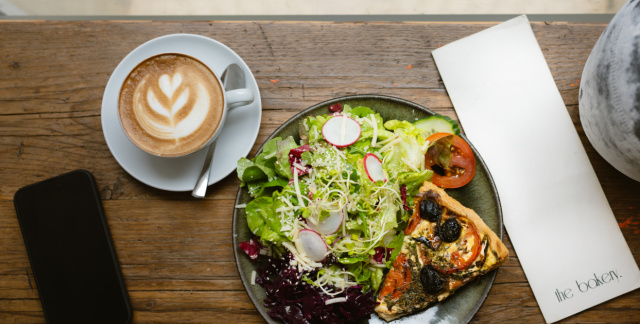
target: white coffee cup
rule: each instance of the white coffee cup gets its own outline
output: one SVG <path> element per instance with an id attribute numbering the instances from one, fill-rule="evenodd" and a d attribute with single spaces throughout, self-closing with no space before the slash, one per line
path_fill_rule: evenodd
<path id="1" fill-rule="evenodd" d="M 199 59 L 184 53 L 160 53 L 145 58 L 132 69 L 120 87 L 118 102 L 118 114 L 121 127 L 131 142 L 140 149 L 152 155 L 169 158 L 180 157 L 195 153 L 211 144 L 221 133 L 229 108 L 253 103 L 254 95 L 251 90 L 245 88 L 225 91 L 220 78 L 209 66 Z"/>

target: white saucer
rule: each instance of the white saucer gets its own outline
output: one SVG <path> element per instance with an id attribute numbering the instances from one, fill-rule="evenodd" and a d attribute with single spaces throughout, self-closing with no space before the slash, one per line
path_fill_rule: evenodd
<path id="1" fill-rule="evenodd" d="M 208 185 L 216 183 L 234 171 L 238 160 L 248 155 L 257 137 L 261 120 L 261 99 L 257 83 L 249 67 L 235 52 L 220 42 L 203 36 L 190 34 L 172 34 L 153 39 L 141 45 L 127 55 L 115 69 L 109 80 L 104 93 L 102 103 L 101 118 L 104 135 L 109 149 L 117 161 L 131 176 L 148 185 L 159 189 L 171 191 L 192 191 L 205 159 L 207 148 L 187 156 L 178 158 L 163 158 L 151 155 L 137 148 L 127 137 L 120 126 L 117 109 L 117 103 L 121 84 L 132 69 L 145 59 L 154 55 L 168 52 L 185 54 L 196 58 L 207 64 L 218 77 L 229 64 L 236 63 L 242 67 L 244 71 L 247 88 L 253 91 L 255 99 L 251 104 L 229 110 L 224 127 L 218 138 Z"/>

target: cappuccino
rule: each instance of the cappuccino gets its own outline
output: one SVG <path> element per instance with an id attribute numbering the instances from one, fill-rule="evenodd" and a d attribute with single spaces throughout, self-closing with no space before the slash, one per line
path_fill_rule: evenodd
<path id="1" fill-rule="evenodd" d="M 119 118 L 125 133 L 134 144 L 144 151 L 158 156 L 173 157 L 185 155 L 196 151 L 208 143 L 220 126 L 223 117 L 225 106 L 223 89 L 217 77 L 206 65 L 194 58 L 180 54 L 161 54 L 147 59 L 135 67 L 125 79 L 120 92 L 118 106 Z"/>

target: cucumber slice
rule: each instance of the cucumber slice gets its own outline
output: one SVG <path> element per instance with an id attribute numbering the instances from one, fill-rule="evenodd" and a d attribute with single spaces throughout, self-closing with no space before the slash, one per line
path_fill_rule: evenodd
<path id="1" fill-rule="evenodd" d="M 436 114 L 417 121 L 412 124 L 420 130 L 421 134 L 425 139 L 429 136 L 435 133 L 443 132 L 458 135 L 460 134 L 460 131 L 458 123 L 452 119 L 446 116 Z"/>

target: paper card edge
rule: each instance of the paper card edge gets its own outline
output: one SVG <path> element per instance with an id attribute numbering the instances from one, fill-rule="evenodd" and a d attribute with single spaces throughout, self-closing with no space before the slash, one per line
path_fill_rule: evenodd
<path id="1" fill-rule="evenodd" d="M 435 54 L 446 47 L 450 45 L 466 39 L 469 37 L 472 37 L 476 35 L 483 34 L 500 26 L 504 27 L 506 23 L 514 23 L 518 20 L 524 19 L 530 26 L 530 22 L 526 14 L 521 14 L 512 18 L 499 23 L 493 26 L 487 28 L 478 32 L 465 36 L 462 38 L 455 40 L 436 49 L 430 52 L 435 62 Z M 436 64 L 437 66 L 437 61 Z"/>

